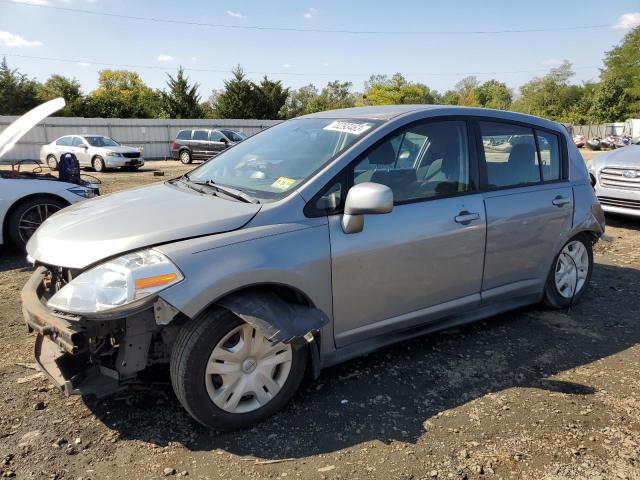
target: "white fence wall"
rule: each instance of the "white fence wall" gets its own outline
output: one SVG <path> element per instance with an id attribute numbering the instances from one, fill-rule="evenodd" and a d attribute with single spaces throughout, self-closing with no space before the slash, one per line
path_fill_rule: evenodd
<path id="1" fill-rule="evenodd" d="M 121 119 L 103 118 L 49 117 L 32 129 L 0 160 L 4 162 L 16 160 L 38 159 L 41 146 L 54 140 L 63 135 L 76 134 L 100 134 L 107 135 L 126 145 L 143 147 L 145 159 L 167 159 L 171 157 L 170 144 L 179 130 L 187 128 L 227 128 L 240 131 L 249 136 L 280 122 L 276 120 L 197 119 L 199 120 L 179 119 Z M 0 132 L 15 120 L 17 116 L 0 116 Z"/>

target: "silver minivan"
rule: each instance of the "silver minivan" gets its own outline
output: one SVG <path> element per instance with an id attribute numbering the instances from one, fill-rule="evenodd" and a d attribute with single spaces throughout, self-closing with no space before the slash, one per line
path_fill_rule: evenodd
<path id="1" fill-rule="evenodd" d="M 219 430 L 248 426 L 276 412 L 290 400 L 306 374 L 316 379 L 323 368 L 415 336 L 488 317 L 504 311 L 543 301 L 552 308 L 570 307 L 585 293 L 593 267 L 592 246 L 604 232 L 604 217 L 582 158 L 562 125 L 535 117 L 502 111 L 443 106 L 409 105 L 359 108 L 324 112 L 286 121 L 244 141 L 180 178 L 83 202 L 47 219 L 30 240 L 26 249 L 37 269 L 21 293 L 27 327 L 36 334 L 35 358 L 47 374 L 69 394 L 106 395 L 123 388 L 152 364 L 168 364 L 175 393 L 186 410 L 200 423 Z"/>

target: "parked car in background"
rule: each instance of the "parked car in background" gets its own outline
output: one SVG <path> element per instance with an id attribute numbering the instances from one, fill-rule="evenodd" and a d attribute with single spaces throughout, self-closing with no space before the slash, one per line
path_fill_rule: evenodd
<path id="1" fill-rule="evenodd" d="M 124 146 L 106 135 L 84 135 L 66 135 L 42 147 L 40 153 L 40 160 L 45 163 L 53 170 L 57 169 L 58 163 L 62 154 L 67 153 L 73 153 L 77 158 L 81 167 L 93 168 L 96 172 L 101 172 L 107 169 L 118 168 L 134 171 L 144 165 L 144 161 L 141 151 L 137 147 Z"/>
<path id="2" fill-rule="evenodd" d="M 206 160 L 220 153 L 230 147 L 243 141 L 246 137 L 242 132 L 226 129 L 186 129 L 178 132 L 176 139 L 172 142 L 171 147 L 172 159 L 179 160 L 184 164 L 188 164 L 195 160 Z"/>
<path id="3" fill-rule="evenodd" d="M 573 141 L 577 148 L 582 148 L 585 146 L 586 142 L 586 137 L 583 135 L 574 135 L 573 137 Z"/>
<path id="4" fill-rule="evenodd" d="M 104 394 L 120 390 L 153 364 L 169 364 L 172 386 L 181 404 L 198 422 L 215 429 L 243 428 L 274 414 L 292 398 L 307 371 L 317 378 L 321 369 L 399 341 L 543 301 L 552 308 L 566 308 L 578 302 L 587 289 L 593 268 L 592 246 L 604 232 L 604 216 L 590 183 L 585 163 L 564 126 L 540 118 L 503 111 L 432 105 L 400 105 L 326 111 L 283 122 L 242 142 L 178 179 L 101 197 L 50 218 L 29 241 L 27 249 L 37 268 L 21 293 L 27 327 L 36 333 L 36 360 L 67 393 Z M 492 148 L 508 142 L 509 148 Z"/>
<path id="5" fill-rule="evenodd" d="M 588 169 L 593 187 L 604 211 L 608 212 L 640 217 L 640 144 L 631 144 L 599 155 L 589 162 Z"/>
<path id="6" fill-rule="evenodd" d="M 27 242 L 39 226 L 52 215 L 67 206 L 99 195 L 99 189 L 94 185 L 80 181 L 76 183 L 61 181 L 55 176 L 23 171 L 25 167 L 34 166 L 12 161 L 12 168 L 0 170 L 0 245 L 11 242 L 19 248 L 24 248 Z M 8 126 L 0 135 L 0 157 L 10 151 L 18 140 L 35 125 L 47 116 L 63 107 L 66 103 L 60 98 L 45 103 L 28 112 Z"/>

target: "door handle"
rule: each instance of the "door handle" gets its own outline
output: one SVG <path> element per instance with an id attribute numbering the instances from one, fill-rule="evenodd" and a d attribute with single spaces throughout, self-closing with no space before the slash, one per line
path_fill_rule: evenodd
<path id="1" fill-rule="evenodd" d="M 453 220 L 457 223 L 465 225 L 480 218 L 480 214 L 476 212 L 461 211 Z"/>
<path id="2" fill-rule="evenodd" d="M 552 202 L 554 206 L 561 207 L 570 203 L 570 199 L 566 197 L 561 196 L 557 196 Z"/>

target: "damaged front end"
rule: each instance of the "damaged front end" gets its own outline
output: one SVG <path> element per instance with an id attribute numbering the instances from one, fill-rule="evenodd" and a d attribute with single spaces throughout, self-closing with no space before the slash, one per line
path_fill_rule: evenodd
<path id="1" fill-rule="evenodd" d="M 23 315 L 29 331 L 37 334 L 35 345 L 35 359 L 50 379 L 68 394 L 93 395 L 103 397 L 126 387 L 141 371 L 154 364 L 168 362 L 173 341 L 177 332 L 179 322 L 166 326 L 178 312 L 155 295 L 132 308 L 107 315 L 79 315 L 53 310 L 46 305 L 47 300 L 71 279 L 73 271 L 69 269 L 38 267 L 22 290 Z"/>

